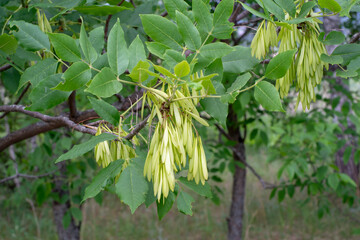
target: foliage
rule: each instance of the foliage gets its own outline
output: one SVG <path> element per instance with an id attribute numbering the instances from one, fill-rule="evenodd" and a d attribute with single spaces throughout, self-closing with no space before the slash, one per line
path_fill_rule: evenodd
<path id="1" fill-rule="evenodd" d="M 207 134 L 232 123 L 226 122 L 229 107 L 234 109 L 241 125 L 254 126 L 246 141 L 264 144 L 271 149 L 271 158 L 283 162 L 278 174 L 279 183 L 271 193 L 271 198 L 277 193 L 280 202 L 288 195 L 292 198 L 296 188 L 307 189 L 308 196 L 320 196 L 326 192 L 335 193 L 352 206 L 356 199 L 356 182 L 334 165 L 334 155 L 344 144 L 335 137 L 342 129 L 334 124 L 335 119 L 347 127 L 349 118 L 356 128 L 349 134 L 357 136 L 359 123 L 356 115 L 360 112 L 356 94 L 345 88 L 340 89 L 347 98 L 339 112 L 336 107 L 341 99 L 327 97 L 325 91 L 319 89 L 325 68 L 337 66 L 336 76 L 346 83 L 360 79 L 360 45 L 352 43 L 342 44 L 348 40 L 341 32 L 334 31 L 326 35 L 321 30 L 321 17 L 334 15 L 349 16 L 352 10 L 357 10 L 358 1 L 297 1 L 269 0 L 255 1 L 261 8 L 256 10 L 245 3 L 239 3 L 248 11 L 262 20 L 250 47 L 232 46 L 229 39 L 236 34 L 232 19 L 234 0 L 210 1 L 197 0 L 189 1 L 163 0 L 163 6 L 156 1 L 141 1 L 135 8 L 131 3 L 123 1 L 120 7 L 112 1 L 60 1 L 56 3 L 36 0 L 31 1 L 6 1 L 0 4 L 2 31 L 0 38 L 0 64 L 11 68 L 3 72 L 1 77 L 5 90 L 1 112 L 20 112 L 43 121 L 50 130 L 67 127 L 78 131 L 40 131 L 34 145 L 21 144 L 15 152 L 22 158 L 21 164 L 4 161 L 2 175 L 19 177 L 19 171 L 38 172 L 51 172 L 55 164 L 62 162 L 66 169 L 54 175 L 66 176 L 70 195 L 60 196 L 55 191 L 56 187 L 50 178 L 32 177 L 36 181 L 31 185 L 22 181 L 19 191 L 30 191 L 40 205 L 49 199 L 63 203 L 70 201 L 71 207 L 64 216 L 64 225 L 69 225 L 72 218 L 79 222 L 82 218 L 80 209 L 84 200 L 97 196 L 103 190 L 115 193 L 121 201 L 129 206 L 132 214 L 143 202 L 147 207 L 156 201 L 158 215 L 161 220 L 176 203 L 177 209 L 184 214 L 192 215 L 193 197 L 187 193 L 191 190 L 218 203 L 222 190 L 205 182 L 209 178 L 216 182 L 223 181 L 218 174 L 224 172 L 225 168 L 234 169 L 234 162 L 229 151 L 235 144 L 224 137 L 225 144 L 207 144 Z M 284 119 L 286 109 L 291 109 L 290 97 L 282 101 L 290 91 L 294 82 L 298 93 L 297 105 L 301 102 L 303 110 L 310 109 L 310 101 L 321 100 L 326 107 L 317 107 L 318 111 L 308 111 Z M 20 116 L 13 122 L 6 119 L 7 131 L 28 126 L 29 120 Z M 30 93 L 23 101 L 23 106 L 6 105 L 26 92 Z M 95 162 L 88 152 L 95 148 L 95 161 L 104 168 L 93 177 L 89 167 L 97 172 Z M 353 151 L 358 162 L 359 151 L 347 146 L 344 156 L 345 165 Z M 319 202 L 319 217 L 329 210 L 328 205 Z M 330 55 L 326 53 L 325 45 L 339 45 Z M 97 135 L 89 139 L 84 142 L 82 134 Z M 167 12 L 168 17 L 159 16 L 159 9 Z M 21 151 L 22 147 L 32 149 L 35 144 L 35 151 Z M 2 134 L 4 143 L 8 135 Z"/>

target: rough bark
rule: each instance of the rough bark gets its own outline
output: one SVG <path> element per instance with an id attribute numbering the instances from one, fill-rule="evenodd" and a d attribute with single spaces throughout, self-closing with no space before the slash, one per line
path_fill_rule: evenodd
<path id="1" fill-rule="evenodd" d="M 246 168 L 241 168 L 239 163 L 246 161 L 244 139 L 241 135 L 240 128 L 238 121 L 237 116 L 233 109 L 231 104 L 229 108 L 228 123 L 228 131 L 232 139 L 237 142 L 236 146 L 233 149 L 233 156 L 235 163 L 235 170 L 233 178 L 232 195 L 232 199 L 228 221 L 228 240 L 240 240 L 242 239 L 245 197 L 246 175 Z"/>
<path id="2" fill-rule="evenodd" d="M 69 199 L 65 203 L 61 203 L 54 200 L 52 206 L 54 218 L 54 222 L 56 226 L 57 231 L 59 240 L 80 240 L 80 230 L 81 222 L 77 225 L 73 217 L 71 215 L 71 221 L 68 227 L 66 229 L 63 223 L 63 218 L 66 213 L 70 209 L 71 205 Z M 64 183 L 66 167 L 65 163 L 59 163 L 58 166 L 60 172 L 60 176 L 54 176 L 54 182 L 55 188 L 54 186 L 53 192 L 57 193 L 60 200 L 64 196 L 69 194 L 68 190 L 63 188 Z"/>

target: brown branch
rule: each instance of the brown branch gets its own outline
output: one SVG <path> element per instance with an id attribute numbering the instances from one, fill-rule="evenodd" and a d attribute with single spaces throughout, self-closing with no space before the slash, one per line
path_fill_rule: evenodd
<path id="1" fill-rule="evenodd" d="M 6 71 L 7 70 L 11 68 L 12 66 L 10 64 L 6 64 L 0 67 L 0 72 Z"/>
<path id="2" fill-rule="evenodd" d="M 0 180 L 0 183 L 2 183 L 19 178 L 36 179 L 52 175 L 53 174 L 57 171 L 59 170 L 56 170 L 52 171 L 52 172 L 39 175 L 31 175 L 18 173 L 9 177 L 4 178 Z"/>
<path id="3" fill-rule="evenodd" d="M 19 103 L 26 93 L 30 87 L 31 84 L 29 82 L 22 92 L 18 98 L 14 103 L 16 105 Z M 0 116 L 0 119 L 4 118 L 8 113 L 8 112 L 5 113 Z"/>
<path id="4" fill-rule="evenodd" d="M 0 138 L 0 152 L 1 152 L 8 147 L 16 143 L 21 141 L 49 131 L 62 127 L 64 127 L 64 124 L 60 122 L 49 122 L 51 123 L 38 122 L 11 133 L 2 138 Z"/>
<path id="5" fill-rule="evenodd" d="M 96 130 L 88 128 L 79 124 L 91 119 L 95 119 L 99 118 L 98 114 L 93 110 L 88 110 L 83 112 L 79 112 L 77 117 L 74 119 L 70 119 L 66 114 L 55 117 L 50 116 L 35 112 L 25 110 L 24 106 L 16 105 L 7 105 L 5 106 L 0 106 L 0 112 L 20 112 L 41 120 L 45 122 L 39 122 L 26 127 L 11 133 L 0 139 L 0 152 L 12 145 L 23 140 L 33 137 L 39 134 L 43 133 L 63 127 L 68 127 L 76 131 L 89 134 L 94 135 L 96 134 Z M 134 102 L 143 95 L 143 90 L 134 93 L 130 96 L 126 98 L 124 103 L 118 106 L 114 106 L 120 111 L 124 111 L 130 107 L 132 102 Z M 130 134 L 134 133 L 137 134 L 147 123 L 142 123 L 145 125 L 138 129 L 137 126 Z M 130 139 L 135 135 L 130 135 L 125 138 Z"/>
<path id="6" fill-rule="evenodd" d="M 76 91 L 73 91 L 70 95 L 68 99 L 68 103 L 70 111 L 70 119 L 74 119 L 76 118 L 78 114 L 76 104 Z"/>
<path id="7" fill-rule="evenodd" d="M 354 43 L 358 41 L 360 38 L 360 32 L 359 32 L 355 34 L 354 34 L 351 39 L 350 42 L 350 43 Z"/>
<path id="8" fill-rule="evenodd" d="M 146 126 L 148 118 L 149 118 L 151 114 L 149 114 L 144 120 L 137 124 L 135 128 L 127 135 L 123 138 L 129 140 L 130 140 L 136 135 L 140 132 L 140 130 L 144 128 Z"/>
<path id="9" fill-rule="evenodd" d="M 230 140 L 231 140 L 231 136 L 218 124 L 216 123 L 215 125 L 217 129 L 218 129 L 220 133 Z"/>
<path id="10" fill-rule="evenodd" d="M 246 22 L 241 22 L 234 25 L 237 26 L 247 26 L 251 24 L 252 23 L 256 23 L 264 19 L 260 18 L 254 18 L 256 19 L 252 19 Z"/>

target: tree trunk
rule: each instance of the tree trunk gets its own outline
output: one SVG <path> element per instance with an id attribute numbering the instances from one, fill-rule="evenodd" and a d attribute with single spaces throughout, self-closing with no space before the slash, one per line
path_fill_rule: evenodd
<path id="1" fill-rule="evenodd" d="M 80 240 L 80 231 L 81 221 L 77 226 L 74 219 L 71 215 L 71 220 L 69 225 L 66 229 L 63 223 L 63 218 L 66 213 L 70 209 L 71 205 L 70 200 L 68 200 L 64 203 L 58 202 L 54 200 L 52 205 L 54 220 L 57 230 L 59 240 Z M 59 169 L 60 176 L 54 176 L 54 182 L 55 186 L 53 192 L 58 194 L 60 200 L 65 196 L 69 196 L 69 191 L 63 187 L 64 183 L 63 179 L 66 179 L 65 170 L 66 172 L 66 164 L 62 162 L 62 163 L 57 164 Z"/>
<path id="2" fill-rule="evenodd" d="M 246 168 L 241 168 L 239 163 L 246 161 L 245 148 L 244 142 L 245 136 L 243 137 L 241 136 L 240 129 L 238 122 L 237 116 L 233 109 L 231 105 L 229 106 L 228 125 L 228 131 L 233 140 L 237 142 L 237 143 L 233 149 L 233 156 L 235 163 L 235 170 L 233 179 L 232 194 L 232 199 L 228 221 L 228 240 L 241 240 L 242 238 L 243 223 L 244 213 L 245 197 L 246 177 Z"/>

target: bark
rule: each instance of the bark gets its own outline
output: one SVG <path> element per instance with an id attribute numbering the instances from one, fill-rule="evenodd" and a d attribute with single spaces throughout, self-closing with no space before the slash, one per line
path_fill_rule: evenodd
<path id="1" fill-rule="evenodd" d="M 232 194 L 232 200 L 230 210 L 230 215 L 228 219 L 228 240 L 241 240 L 242 236 L 244 212 L 245 198 L 246 174 L 246 168 L 240 167 L 238 163 L 245 162 L 246 160 L 244 140 L 246 138 L 241 136 L 240 129 L 238 122 L 237 116 L 233 109 L 231 105 L 229 106 L 228 125 L 228 131 L 232 139 L 237 142 L 236 146 L 233 149 L 233 155 L 235 163 L 235 170 L 233 179 Z"/>
<path id="2" fill-rule="evenodd" d="M 52 206 L 54 218 L 59 240 L 80 240 L 80 230 L 81 222 L 77 225 L 73 217 L 71 215 L 71 221 L 68 227 L 66 229 L 63 223 L 63 218 L 66 213 L 70 209 L 71 205 L 70 200 L 68 200 L 64 203 L 58 202 L 54 200 Z M 54 176 L 54 182 L 55 188 L 54 186 L 53 192 L 57 193 L 60 199 L 67 195 L 69 195 L 69 191 L 63 187 L 64 183 L 65 183 L 63 179 L 65 179 L 66 163 L 59 163 L 58 166 L 60 172 L 60 176 Z"/>

